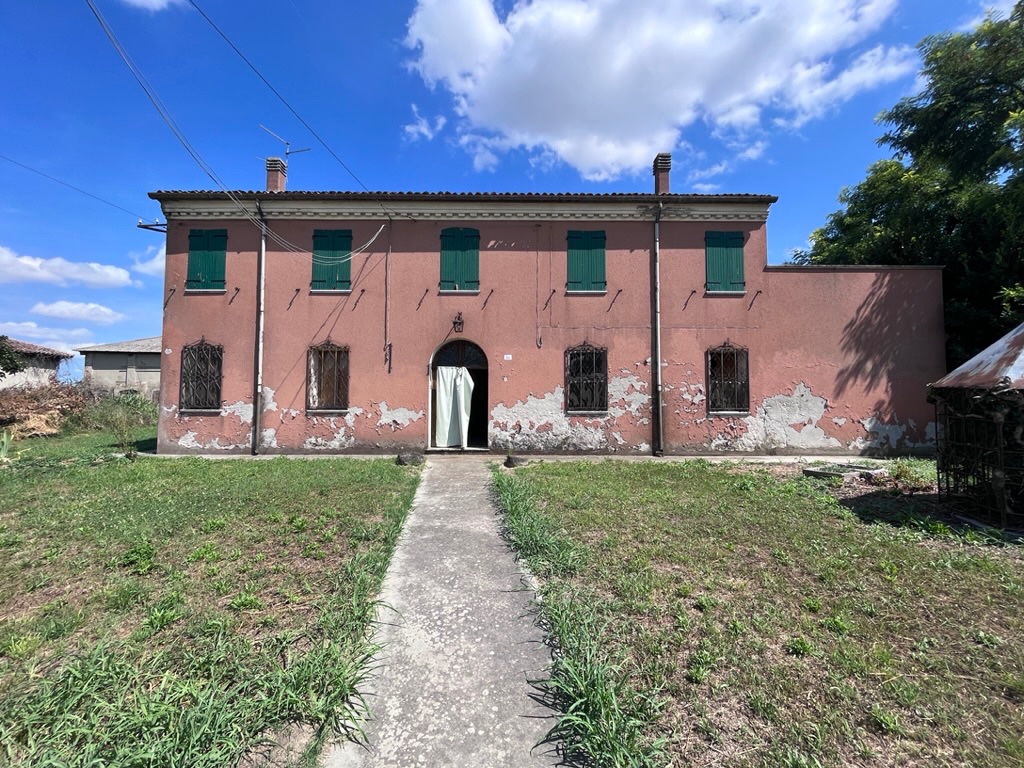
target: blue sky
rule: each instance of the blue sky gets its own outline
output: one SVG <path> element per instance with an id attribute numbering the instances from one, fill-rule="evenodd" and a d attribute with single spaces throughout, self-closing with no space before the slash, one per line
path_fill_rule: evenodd
<path id="1" fill-rule="evenodd" d="M 916 44 L 927 34 L 967 29 L 991 8 L 1005 15 L 1013 5 L 1007 0 L 387 0 L 378 3 L 297 0 L 91 0 L 186 137 L 229 189 L 260 189 L 265 182 L 264 157 L 281 155 L 283 148 L 260 124 L 307 152 L 291 156 L 288 189 L 335 190 L 597 192 L 652 191 L 651 163 L 657 151 L 673 152 L 672 192 L 753 192 L 779 195 L 768 223 L 769 260 L 783 262 L 834 209 L 840 188 L 860 182 L 868 164 L 889 154 L 877 146 L 876 114 L 919 88 Z M 163 217 L 147 192 L 160 189 L 213 189 L 215 184 L 178 142 L 120 58 L 86 0 L 3 4 L 0 95 L 0 334 L 61 349 L 160 334 L 163 236 L 134 226 Z M 198 5 L 355 175 L 350 174 L 248 67 L 197 10 Z M 79 188 L 114 205 L 78 193 L 40 174 Z"/>

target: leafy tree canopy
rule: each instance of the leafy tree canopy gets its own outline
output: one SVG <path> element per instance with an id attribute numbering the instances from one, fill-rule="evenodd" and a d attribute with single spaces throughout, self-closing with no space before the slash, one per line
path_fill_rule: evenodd
<path id="1" fill-rule="evenodd" d="M 0 336 L 0 379 L 9 374 L 16 373 L 23 370 L 24 366 L 20 357 L 15 351 L 10 344 L 7 336 Z"/>
<path id="2" fill-rule="evenodd" d="M 794 254 L 795 262 L 809 264 L 943 265 L 948 364 L 957 366 L 1024 320 L 1024 90 L 1024 2 L 1020 1 L 1007 19 L 988 18 L 974 32 L 931 36 L 921 43 L 926 86 L 921 93 L 905 99 L 879 117 L 892 128 L 879 141 L 895 150 L 896 158 L 872 164 L 863 182 L 842 191 L 839 200 L 843 207 L 829 216 L 825 225 L 811 234 L 811 248 Z"/>

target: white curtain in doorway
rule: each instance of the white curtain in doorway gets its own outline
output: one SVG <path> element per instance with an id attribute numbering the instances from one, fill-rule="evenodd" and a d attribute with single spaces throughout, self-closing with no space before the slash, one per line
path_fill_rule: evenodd
<path id="1" fill-rule="evenodd" d="M 457 447 L 466 448 L 468 444 L 468 431 L 472 393 L 474 384 L 468 368 L 440 366 L 436 368 L 436 412 L 435 441 L 437 447 Z"/>

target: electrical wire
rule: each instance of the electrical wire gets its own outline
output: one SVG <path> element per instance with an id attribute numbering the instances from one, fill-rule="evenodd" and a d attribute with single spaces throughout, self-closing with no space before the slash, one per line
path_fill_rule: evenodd
<path id="1" fill-rule="evenodd" d="M 4 155 L 0 153 L 0 159 L 4 160 L 56 183 L 60 184 L 66 187 L 128 214 L 142 221 L 145 217 L 124 208 L 116 204 L 45 173 Z"/>
<path id="2" fill-rule="evenodd" d="M 371 192 L 359 178 L 341 159 L 333 150 L 263 75 L 235 45 L 226 35 L 198 5 L 194 0 L 187 0 L 190 4 L 210 25 L 246 64 L 317 140 L 365 191 Z"/>
<path id="3" fill-rule="evenodd" d="M 85 0 L 107 37 L 162 119 L 195 162 L 238 209 L 254 226 L 261 227 L 262 223 L 224 183 L 210 164 L 208 164 L 177 124 L 151 84 L 147 80 L 120 42 L 93 0 Z M 379 235 L 384 225 L 364 246 L 337 259 L 319 256 L 287 240 L 274 231 L 270 227 L 266 227 L 267 236 L 284 249 L 309 258 L 311 262 L 325 264 L 339 264 L 352 259 L 352 255 L 368 248 Z"/>

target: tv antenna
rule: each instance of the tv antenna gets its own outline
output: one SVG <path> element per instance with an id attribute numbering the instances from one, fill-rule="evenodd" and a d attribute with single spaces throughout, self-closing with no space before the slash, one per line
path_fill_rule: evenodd
<path id="1" fill-rule="evenodd" d="M 308 151 L 312 148 L 302 148 L 294 150 L 290 149 L 290 142 L 282 138 L 265 126 L 259 123 L 259 127 L 278 140 L 285 144 L 285 160 L 286 164 L 290 154 L 294 154 Z"/>

